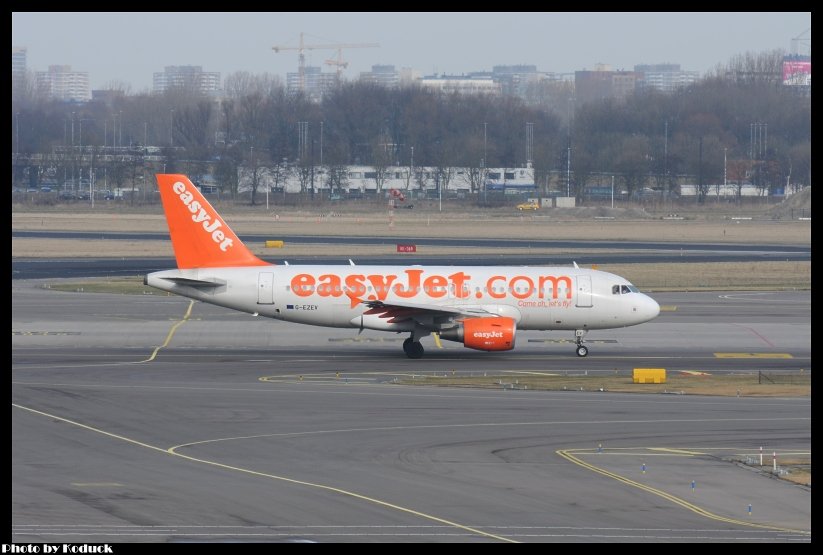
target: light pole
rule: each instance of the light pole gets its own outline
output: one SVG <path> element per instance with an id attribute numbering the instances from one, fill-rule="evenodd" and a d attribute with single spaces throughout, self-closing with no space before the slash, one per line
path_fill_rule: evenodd
<path id="1" fill-rule="evenodd" d="M 121 147 L 122 147 L 122 110 L 120 110 L 119 113 L 120 124 L 119 131 L 119 136 L 118 141 Z"/>
<path id="2" fill-rule="evenodd" d="M 483 187 L 484 207 L 487 203 L 487 193 L 486 195 L 487 188 L 485 170 L 485 165 L 487 158 L 487 122 L 484 122 L 484 155 L 481 161 L 481 178 L 483 181 Z"/>
<path id="3" fill-rule="evenodd" d="M 173 147 L 173 118 L 174 108 L 170 109 L 170 146 Z"/>
<path id="4" fill-rule="evenodd" d="M 487 155 L 487 122 L 484 122 L 484 154 L 483 158 L 485 162 Z"/>
<path id="5" fill-rule="evenodd" d="M 75 181 L 75 171 L 77 162 L 76 159 L 76 153 L 74 149 L 74 124 L 75 112 L 71 112 L 72 116 L 71 123 L 71 134 L 72 156 L 72 191 L 76 190 L 77 184 Z"/>
<path id="6" fill-rule="evenodd" d="M 323 164 L 323 126 L 324 122 L 322 120 L 320 123 L 320 165 L 322 168 Z"/>
<path id="7" fill-rule="evenodd" d="M 727 148 L 724 148 L 724 195 L 726 194 L 727 178 Z"/>
<path id="8" fill-rule="evenodd" d="M 667 149 L 668 127 L 668 120 L 665 120 L 664 133 L 664 175 L 667 176 Z"/>
<path id="9" fill-rule="evenodd" d="M 574 112 L 573 101 L 574 103 L 574 96 L 569 96 L 567 104 L 567 116 L 568 120 L 567 125 L 567 198 L 570 197 L 570 167 L 571 145 L 571 134 Z"/>
<path id="10" fill-rule="evenodd" d="M 614 177 L 612 174 L 611 179 L 611 207 L 613 210 L 614 206 Z"/>
<path id="11" fill-rule="evenodd" d="M 414 178 L 414 147 L 412 146 L 410 147 L 411 151 L 410 161 L 409 176 L 409 180 L 407 185 L 407 189 L 409 189 L 409 187 L 412 183 L 412 181 Z"/>
<path id="12" fill-rule="evenodd" d="M 487 204 L 487 193 L 486 195 L 487 189 L 486 179 L 485 164 L 485 158 L 481 160 L 481 167 L 480 178 L 482 182 L 483 190 L 483 200 L 484 208 Z"/>

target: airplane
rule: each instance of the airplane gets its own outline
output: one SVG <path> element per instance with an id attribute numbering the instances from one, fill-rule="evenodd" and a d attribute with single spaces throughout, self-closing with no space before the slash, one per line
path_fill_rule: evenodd
<path id="1" fill-rule="evenodd" d="M 419 359 L 425 354 L 420 339 L 432 334 L 480 351 L 507 351 L 514 348 L 518 330 L 573 330 L 577 356 L 584 357 L 589 353 L 583 339 L 589 330 L 620 328 L 648 322 L 659 315 L 659 304 L 620 276 L 597 270 L 574 267 L 371 265 L 298 265 L 275 265 L 258 258 L 242 242 L 185 174 L 156 174 L 157 181 L 178 268 L 146 274 L 144 283 L 157 289 L 223 307 L 283 321 L 330 327 L 376 330 L 409 334 L 402 347 L 410 359 Z"/>

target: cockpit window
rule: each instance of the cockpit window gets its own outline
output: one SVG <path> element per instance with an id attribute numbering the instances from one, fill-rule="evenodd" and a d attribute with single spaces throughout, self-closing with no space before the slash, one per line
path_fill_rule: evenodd
<path id="1" fill-rule="evenodd" d="M 612 290 L 612 294 L 617 295 L 622 294 L 635 293 L 639 293 L 639 289 L 632 285 L 613 285 Z"/>

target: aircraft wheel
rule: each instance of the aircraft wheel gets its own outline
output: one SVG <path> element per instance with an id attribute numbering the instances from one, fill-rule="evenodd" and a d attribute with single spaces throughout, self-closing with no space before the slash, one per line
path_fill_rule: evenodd
<path id="1" fill-rule="evenodd" d="M 420 342 L 410 342 L 408 349 L 405 348 L 405 341 L 404 344 L 404 350 L 409 358 L 413 359 L 417 359 L 422 358 L 424 352 L 424 348 Z"/>
<path id="2" fill-rule="evenodd" d="M 413 342 L 414 341 L 410 338 L 406 338 L 408 339 L 404 340 L 403 345 L 402 345 L 404 353 L 405 353 L 409 356 L 411 346 Z"/>
<path id="3" fill-rule="evenodd" d="M 578 357 L 583 357 L 587 356 L 588 352 L 588 351 L 587 347 L 580 345 L 579 347 L 578 345 L 576 352 Z"/>

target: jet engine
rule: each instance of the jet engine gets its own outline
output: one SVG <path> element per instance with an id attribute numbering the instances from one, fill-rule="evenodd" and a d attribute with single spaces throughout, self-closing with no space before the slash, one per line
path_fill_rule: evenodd
<path id="1" fill-rule="evenodd" d="M 443 330 L 439 334 L 442 339 L 464 343 L 465 347 L 478 350 L 489 351 L 503 351 L 513 349 L 515 345 L 516 323 L 514 319 L 505 317 L 487 317 L 485 318 L 470 318 L 461 322 L 455 327 Z"/>

